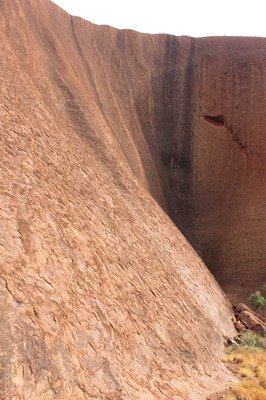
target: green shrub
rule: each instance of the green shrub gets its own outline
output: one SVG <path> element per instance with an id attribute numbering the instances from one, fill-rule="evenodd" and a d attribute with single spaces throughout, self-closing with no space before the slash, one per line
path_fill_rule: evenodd
<path id="1" fill-rule="evenodd" d="M 256 292 L 250 295 L 248 301 L 249 299 L 249 302 L 254 308 L 258 310 L 262 310 L 262 309 L 266 308 L 266 298 L 262 295 L 260 291 L 256 291 Z"/>
<path id="2" fill-rule="evenodd" d="M 263 340 L 264 335 L 262 334 L 258 334 L 250 330 L 248 330 L 244 332 L 239 336 L 239 340 L 235 343 L 229 346 L 227 350 L 229 354 L 236 351 L 238 349 L 253 351 L 260 349 L 264 347 Z"/>
<path id="3" fill-rule="evenodd" d="M 245 331 L 247 332 L 243 332 L 240 337 L 241 338 L 240 347 L 247 347 L 251 349 L 261 348 L 263 347 L 262 336 L 262 335 L 254 333 L 253 331 Z"/>

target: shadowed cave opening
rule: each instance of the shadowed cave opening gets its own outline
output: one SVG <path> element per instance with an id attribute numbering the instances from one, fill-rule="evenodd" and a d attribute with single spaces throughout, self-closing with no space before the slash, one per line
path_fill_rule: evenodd
<path id="1" fill-rule="evenodd" d="M 204 120 L 214 125 L 219 126 L 224 126 L 225 124 L 225 119 L 223 115 L 211 116 L 207 115 L 203 115 Z"/>

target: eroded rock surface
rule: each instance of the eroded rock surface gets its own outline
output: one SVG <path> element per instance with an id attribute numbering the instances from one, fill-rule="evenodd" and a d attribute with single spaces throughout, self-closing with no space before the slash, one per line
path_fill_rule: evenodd
<path id="1" fill-rule="evenodd" d="M 1 170 L 0 213 L 1 217 L 0 342 L 1 370 L 0 398 L 13 400 L 86 399 L 201 399 L 227 385 L 232 378 L 221 362 L 224 338 L 234 334 L 231 310 L 221 290 L 199 257 L 166 214 L 170 216 L 214 269 L 223 284 L 227 284 L 227 266 L 234 278 L 238 267 L 236 248 L 238 218 L 244 204 L 254 217 L 262 203 L 263 193 L 256 189 L 263 178 L 263 136 L 256 133 L 263 125 L 263 103 L 261 77 L 265 53 L 265 41 L 258 39 L 204 39 L 196 40 L 165 35 L 148 35 L 96 26 L 77 18 L 73 18 L 45 0 L 2 0 L 0 4 L 0 88 Z M 242 53 L 248 66 L 243 67 L 243 87 L 238 85 L 238 59 Z M 262 252 L 256 254 L 251 247 L 249 254 L 258 261 L 254 266 L 261 279 Z M 256 234 L 262 244 L 263 210 L 262 206 Z M 234 112 L 239 111 L 243 119 L 238 121 L 239 134 L 232 128 Z M 237 102 L 238 97 L 246 99 L 252 86 L 254 103 Z M 222 107 L 217 99 L 225 98 L 231 89 L 235 95 Z M 227 250 L 231 242 L 231 263 L 227 264 L 223 245 Z M 247 225 L 252 225 L 252 220 L 243 216 L 242 239 Z M 226 83 L 214 80 L 217 70 L 223 72 Z M 245 156 L 252 146 L 258 150 L 258 156 Z M 248 129 L 245 123 L 246 114 L 250 115 Z M 243 141 L 242 132 L 252 133 Z M 218 252 L 215 258 L 207 246 Z"/>
<path id="2" fill-rule="evenodd" d="M 109 132 L 106 146 L 112 146 L 126 162 L 141 184 L 146 187 L 198 252 L 224 289 L 234 301 L 245 300 L 248 295 L 261 287 L 266 279 L 265 256 L 266 239 L 265 230 L 265 142 L 264 138 L 266 121 L 266 38 L 207 38 L 197 39 L 167 35 L 147 35 L 129 31 L 97 26 L 77 18 L 63 17 L 45 2 L 39 5 L 39 1 L 27 2 L 20 0 L 18 7 L 27 8 L 28 17 L 27 26 L 33 36 L 50 84 L 61 100 L 67 117 L 76 133 L 85 136 L 94 129 L 84 115 L 87 111 L 87 103 L 93 104 L 100 120 L 96 122 L 96 127 L 104 123 Z M 27 54 L 26 43 L 17 49 L 22 56 Z M 24 35 L 23 43 L 34 40 Z M 15 39 L 19 42 L 20 32 Z"/>
<path id="3" fill-rule="evenodd" d="M 234 308 L 234 312 L 236 319 L 235 326 L 237 330 L 242 331 L 249 329 L 259 333 L 263 333 L 266 332 L 266 319 L 263 315 L 263 310 L 261 310 L 261 313 L 255 311 L 250 308 L 246 305 L 242 303 L 240 303 L 235 307 Z"/>
<path id="4" fill-rule="evenodd" d="M 265 227 L 265 172 L 266 80 L 266 38 L 207 38 L 197 39 L 164 35 L 147 35 L 125 30 L 121 31 L 108 27 L 96 26 L 80 19 L 68 17 L 43 2 L 20 2 L 21 7 L 27 7 L 28 18 L 27 27 L 33 38 L 23 37 L 21 47 L 17 44 L 17 50 L 22 57 L 27 55 L 26 43 L 34 40 L 40 61 L 53 92 L 60 100 L 66 116 L 76 133 L 85 137 L 94 129 L 84 113 L 88 113 L 88 101 L 99 117 L 95 125 L 102 130 L 101 144 L 104 136 L 107 148 L 112 147 L 127 164 L 143 186 L 147 188 L 198 252 L 228 295 L 235 301 L 245 301 L 250 293 L 262 289 L 262 285 L 266 280 L 265 255 L 266 242 Z M 109 132 L 104 135 L 103 124 Z M 43 80 L 34 83 L 39 87 Z M 27 69 L 32 67 L 29 59 Z M 17 33 L 16 42 L 21 34 Z"/>

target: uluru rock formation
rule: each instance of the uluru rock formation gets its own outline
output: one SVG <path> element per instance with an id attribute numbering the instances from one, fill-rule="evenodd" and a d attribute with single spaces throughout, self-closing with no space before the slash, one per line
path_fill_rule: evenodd
<path id="1" fill-rule="evenodd" d="M 130 400 L 201 399 L 230 383 L 233 378 L 221 362 L 224 340 L 235 333 L 229 303 L 198 253 L 230 296 L 240 298 L 264 280 L 265 216 L 264 192 L 265 172 L 265 39 L 229 38 L 196 39 L 166 35 L 149 35 L 97 26 L 69 15 L 47 0 L 2 0 L 0 4 L 1 60 L 0 70 L 1 188 L 0 197 L 1 231 L 0 247 L 1 271 L 0 286 L 1 304 L 0 346 L 1 364 L 0 398 L 17 400 L 118 399 Z"/>

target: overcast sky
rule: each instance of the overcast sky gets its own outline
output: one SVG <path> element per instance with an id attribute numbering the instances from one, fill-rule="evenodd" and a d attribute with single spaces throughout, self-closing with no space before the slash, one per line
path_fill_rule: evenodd
<path id="1" fill-rule="evenodd" d="M 73 15 L 77 15 L 97 24 L 105 24 L 120 28 L 129 28 L 144 32 L 155 33 L 169 33 L 177 35 L 188 35 L 197 37 L 202 36 L 222 35 L 247 36 L 266 36 L 266 0 L 150 0 L 53 0 L 53 2 L 59 5 Z"/>

